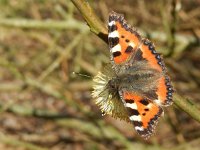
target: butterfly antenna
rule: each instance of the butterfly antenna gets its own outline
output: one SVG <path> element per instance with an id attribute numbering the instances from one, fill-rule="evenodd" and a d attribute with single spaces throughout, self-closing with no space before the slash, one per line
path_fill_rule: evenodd
<path id="1" fill-rule="evenodd" d="M 82 77 L 86 77 L 91 79 L 93 77 L 88 75 L 75 72 L 72 72 L 73 75 L 78 75 Z"/>

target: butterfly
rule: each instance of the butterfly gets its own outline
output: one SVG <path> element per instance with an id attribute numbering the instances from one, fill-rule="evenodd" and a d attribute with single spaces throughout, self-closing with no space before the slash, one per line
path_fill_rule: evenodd
<path id="1" fill-rule="evenodd" d="M 173 103 L 172 96 L 174 91 L 164 63 L 162 56 L 158 53 L 156 51 L 153 43 L 147 39 L 142 37 L 137 31 L 128 24 L 123 15 L 112 12 L 109 14 L 108 31 L 108 44 L 109 46 L 111 59 L 110 64 L 106 65 L 103 70 L 94 77 L 94 83 L 92 96 L 96 101 L 103 113 L 112 115 L 113 117 L 122 119 L 132 123 L 137 133 L 146 140 L 155 132 L 155 128 L 160 117 L 163 113 L 163 107 L 169 106 Z"/>

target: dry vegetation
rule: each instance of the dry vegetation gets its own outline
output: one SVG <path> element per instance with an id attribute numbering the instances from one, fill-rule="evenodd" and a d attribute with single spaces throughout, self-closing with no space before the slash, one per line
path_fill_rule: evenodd
<path id="1" fill-rule="evenodd" d="M 94 76 L 104 63 L 109 62 L 109 52 L 107 44 L 97 36 L 91 32 L 83 19 L 81 14 L 70 0 L 66 0 L 0 0 L 0 84 L 0 149 L 13 150 L 23 150 L 27 149 L 34 150 L 89 149 L 98 149 L 102 150 L 115 149 L 168 149 L 169 147 L 176 150 L 190 149 L 197 150 L 200 146 L 200 124 L 182 110 L 173 105 L 172 107 L 165 109 L 165 116 L 160 120 L 156 134 L 150 140 L 145 141 L 137 136 L 132 126 L 122 121 L 116 120 L 108 116 L 102 116 L 100 111 L 91 98 L 92 76 Z M 129 22 L 140 30 L 143 36 L 150 38 L 155 44 L 158 51 L 164 55 L 167 66 L 177 93 L 182 96 L 190 99 L 190 102 L 200 109 L 200 14 L 200 0 L 171 0 L 167 1 L 151 0 L 115 0 L 105 1 L 101 0 L 95 1 L 89 1 L 98 17 L 107 25 L 108 13 L 113 10 L 124 14 Z M 74 75 L 73 72 L 82 73 L 90 77 Z"/>

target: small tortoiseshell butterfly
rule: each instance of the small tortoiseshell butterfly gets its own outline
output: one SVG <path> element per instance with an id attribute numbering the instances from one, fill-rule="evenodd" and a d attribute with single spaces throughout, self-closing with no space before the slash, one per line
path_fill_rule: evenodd
<path id="1" fill-rule="evenodd" d="M 108 40 L 111 57 L 111 64 L 108 65 L 94 77 L 94 89 L 92 95 L 96 100 L 97 103 L 104 114 L 109 114 L 116 118 L 119 118 L 133 123 L 135 129 L 138 134 L 147 140 L 154 131 L 154 130 L 159 118 L 163 113 L 163 108 L 172 104 L 172 95 L 174 91 L 166 71 L 165 65 L 160 54 L 156 53 L 153 43 L 147 39 L 141 37 L 138 32 L 127 23 L 123 16 L 112 11 L 109 16 L 108 31 Z"/>

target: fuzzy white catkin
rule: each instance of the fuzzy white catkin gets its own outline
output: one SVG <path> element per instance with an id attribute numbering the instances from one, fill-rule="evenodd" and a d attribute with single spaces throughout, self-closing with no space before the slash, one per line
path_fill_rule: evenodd
<path id="1" fill-rule="evenodd" d="M 94 77 L 93 82 L 94 80 L 92 95 L 93 99 L 95 99 L 95 103 L 99 106 L 101 110 L 104 115 L 106 114 L 110 115 L 115 118 L 119 118 L 120 120 L 124 120 L 128 122 L 130 122 L 127 112 L 127 111 L 122 101 L 119 96 L 117 96 L 111 95 L 113 94 L 109 92 L 109 88 L 107 85 L 109 81 L 110 80 L 112 79 L 112 75 L 108 72 L 110 72 L 108 66 L 104 72 L 105 74 L 101 73 L 103 72 L 98 72 L 98 74 Z M 112 69 L 111 67 L 110 69 Z"/>

